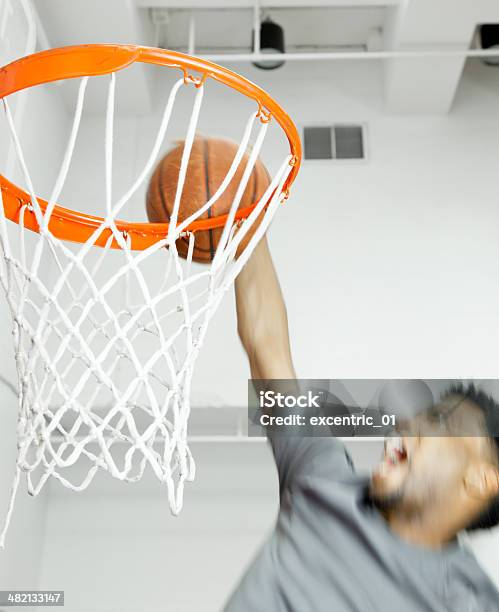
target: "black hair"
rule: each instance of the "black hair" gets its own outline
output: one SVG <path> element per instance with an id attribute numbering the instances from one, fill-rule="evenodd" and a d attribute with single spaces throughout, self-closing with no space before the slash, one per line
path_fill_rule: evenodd
<path id="1" fill-rule="evenodd" d="M 473 383 L 467 384 L 458 382 L 453 384 L 441 395 L 441 400 L 457 395 L 471 402 L 481 410 L 484 416 L 486 432 L 493 443 L 493 447 L 496 452 L 496 463 L 499 467 L 499 405 L 494 398 L 475 386 Z M 466 532 L 484 529 L 491 529 L 499 524 L 499 495 L 491 503 L 488 508 L 467 527 Z"/>

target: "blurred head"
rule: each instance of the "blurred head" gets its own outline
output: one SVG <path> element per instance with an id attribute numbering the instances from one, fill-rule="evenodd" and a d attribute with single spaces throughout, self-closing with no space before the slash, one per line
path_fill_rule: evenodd
<path id="1" fill-rule="evenodd" d="M 394 436 L 387 438 L 381 464 L 373 474 L 369 494 L 378 507 L 391 516 L 397 515 L 416 520 L 430 520 L 435 525 L 441 525 L 444 532 L 452 536 L 464 529 L 490 528 L 499 523 L 499 438 L 495 437 L 499 431 L 499 407 L 492 398 L 473 386 L 455 385 L 443 394 L 439 402 L 405 422 L 400 424 Z"/>

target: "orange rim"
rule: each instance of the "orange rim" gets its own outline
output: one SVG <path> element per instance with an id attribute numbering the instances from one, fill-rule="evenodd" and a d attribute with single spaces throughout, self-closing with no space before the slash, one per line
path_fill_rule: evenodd
<path id="1" fill-rule="evenodd" d="M 301 161 L 301 144 L 296 127 L 282 107 L 266 92 L 240 75 L 218 65 L 198 58 L 167 50 L 131 45 L 82 45 L 52 49 L 31 55 L 11 63 L 0 69 L 0 98 L 37 85 L 64 79 L 108 74 L 126 67 L 135 62 L 154 64 L 180 69 L 186 81 L 199 87 L 208 77 L 232 88 L 257 102 L 262 122 L 274 118 L 285 132 L 290 146 L 292 168 L 282 190 L 287 195 L 296 177 Z M 86 242 L 103 222 L 103 218 L 71 210 L 55 205 L 48 227 L 52 234 L 58 238 L 81 243 Z M 6 217 L 19 224 L 20 211 L 23 206 L 27 206 L 24 216 L 24 226 L 33 231 L 39 231 L 29 194 L 0 175 L 0 187 L 2 192 Z M 117 229 L 129 236 L 132 249 L 144 249 L 167 236 L 169 223 L 137 223 L 116 220 Z M 222 227 L 228 215 L 223 215 L 195 221 L 185 230 L 192 232 Z M 111 235 L 111 230 L 104 230 L 95 241 L 95 246 L 104 246 Z M 251 206 L 237 211 L 236 219 L 246 218 L 255 207 L 256 203 Z M 37 197 L 42 212 L 47 208 L 47 201 Z M 111 248 L 120 248 L 114 239 Z M 201 75 L 195 77 L 192 72 Z"/>

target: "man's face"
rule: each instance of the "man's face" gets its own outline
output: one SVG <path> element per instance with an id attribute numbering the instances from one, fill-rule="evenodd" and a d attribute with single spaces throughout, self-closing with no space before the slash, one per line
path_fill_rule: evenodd
<path id="1" fill-rule="evenodd" d="M 488 440 L 485 436 L 485 427 L 483 414 L 479 408 L 472 403 L 459 397 L 453 397 L 408 421 L 400 427 L 400 437 L 387 438 L 382 461 L 373 474 L 371 482 L 371 497 L 382 507 L 393 510 L 399 510 L 409 515 L 418 515 L 433 507 L 452 507 L 452 503 L 461 493 L 465 477 L 473 465 L 479 466 L 487 455 Z"/>

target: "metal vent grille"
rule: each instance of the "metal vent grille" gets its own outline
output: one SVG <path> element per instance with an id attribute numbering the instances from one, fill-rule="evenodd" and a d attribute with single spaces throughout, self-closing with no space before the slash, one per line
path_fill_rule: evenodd
<path id="1" fill-rule="evenodd" d="M 306 160 L 365 159 L 364 131 L 362 125 L 335 125 L 333 126 L 308 126 L 303 128 L 304 154 Z"/>

